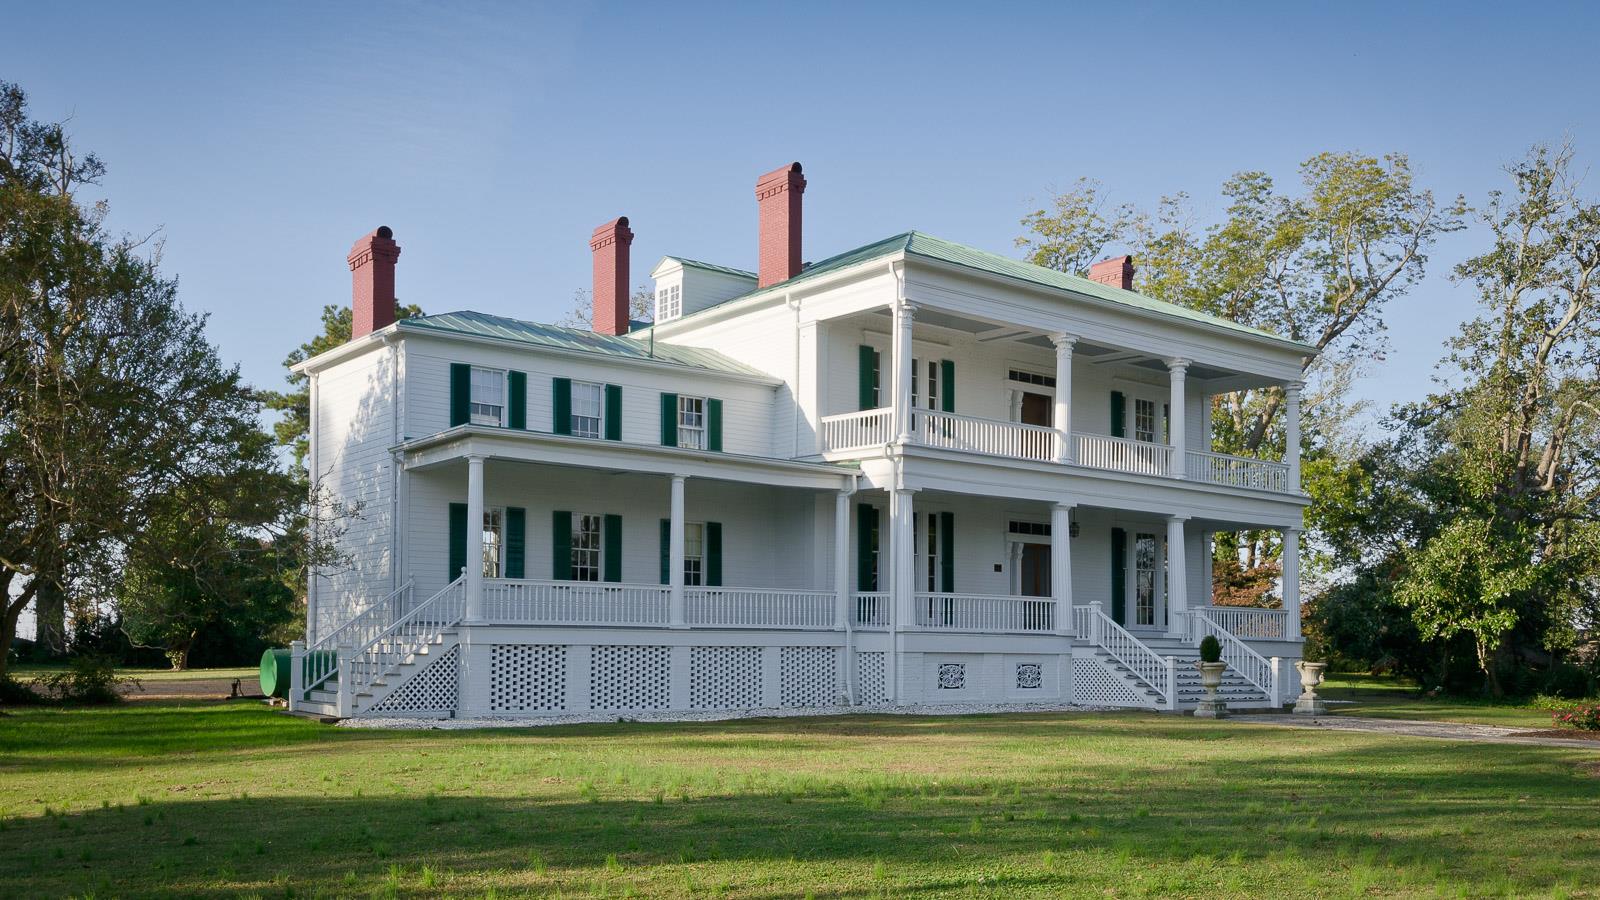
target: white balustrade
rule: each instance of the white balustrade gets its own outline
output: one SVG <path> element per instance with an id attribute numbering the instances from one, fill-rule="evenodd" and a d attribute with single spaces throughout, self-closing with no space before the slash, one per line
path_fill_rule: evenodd
<path id="1" fill-rule="evenodd" d="M 317 688 L 330 679 L 337 670 L 337 647 L 344 645 L 359 647 L 367 645 L 392 622 L 396 621 L 411 602 L 414 582 L 408 579 L 405 584 L 306 648 L 302 660 L 302 691 L 309 691 Z"/>
<path id="2" fill-rule="evenodd" d="M 890 606 L 891 600 L 889 592 L 856 592 L 853 597 L 854 627 L 872 629 L 888 627 L 890 621 Z"/>
<path id="3" fill-rule="evenodd" d="M 349 659 L 348 671 L 340 671 L 340 693 L 349 696 L 368 686 L 416 654 L 444 630 L 460 622 L 465 610 L 464 575 L 381 631 L 365 645 L 357 645 Z"/>
<path id="4" fill-rule="evenodd" d="M 1215 484 L 1283 492 L 1288 490 L 1288 466 L 1284 463 L 1199 451 L 1188 451 L 1186 463 L 1186 476 L 1191 480 Z"/>
<path id="5" fill-rule="evenodd" d="M 1170 474 L 1172 448 L 1168 445 L 1097 434 L 1074 433 L 1074 461 L 1081 466 L 1138 474 L 1166 476 Z"/>
<path id="6" fill-rule="evenodd" d="M 1170 661 L 1155 652 L 1104 612 L 1098 603 L 1073 607 L 1075 634 L 1105 651 L 1107 655 L 1127 669 L 1162 697 L 1167 708 L 1172 709 L 1176 706 L 1176 686 Z"/>
<path id="7" fill-rule="evenodd" d="M 686 588 L 687 622 L 691 625 L 721 627 L 747 627 L 813 629 L 829 629 L 833 627 L 837 598 L 833 592 L 813 591 L 794 591 L 716 587 L 712 588 Z"/>
<path id="8" fill-rule="evenodd" d="M 1270 609 L 1251 607 L 1205 607 L 1205 613 L 1213 621 L 1238 637 L 1256 639 L 1284 639 L 1287 633 L 1288 613 L 1282 609 Z"/>
<path id="9" fill-rule="evenodd" d="M 1015 596 L 944 593 L 916 593 L 914 600 L 914 623 L 919 629 L 990 632 L 1048 632 L 1055 629 L 1055 602 L 1052 598 Z"/>
<path id="10" fill-rule="evenodd" d="M 483 609 L 487 621 L 497 624 L 555 624 L 664 626 L 670 624 L 670 591 L 668 586 L 597 582 L 485 579 Z"/>
<path id="11" fill-rule="evenodd" d="M 914 431 L 916 439 L 926 446 L 1034 461 L 1049 462 L 1054 460 L 1057 432 L 1049 427 L 959 415 L 953 413 L 918 410 L 915 418 Z"/>
<path id="12" fill-rule="evenodd" d="M 888 407 L 823 417 L 820 421 L 822 433 L 822 450 L 826 453 L 882 447 L 891 441 L 892 410 Z"/>
<path id="13" fill-rule="evenodd" d="M 1221 647 L 1221 660 L 1274 701 L 1278 698 L 1277 672 L 1272 663 L 1249 647 L 1246 643 L 1212 617 L 1218 607 L 1202 607 L 1191 611 L 1197 640 L 1209 635 L 1216 637 Z"/>

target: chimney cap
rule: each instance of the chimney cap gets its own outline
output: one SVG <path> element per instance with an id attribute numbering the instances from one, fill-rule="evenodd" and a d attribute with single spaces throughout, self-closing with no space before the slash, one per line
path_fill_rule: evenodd
<path id="1" fill-rule="evenodd" d="M 383 239 L 393 239 L 393 231 L 388 225 L 378 226 L 375 232 L 376 236 Z"/>

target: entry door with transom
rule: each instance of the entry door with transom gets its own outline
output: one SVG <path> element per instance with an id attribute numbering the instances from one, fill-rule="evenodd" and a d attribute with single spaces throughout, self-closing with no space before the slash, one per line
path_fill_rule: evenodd
<path id="1" fill-rule="evenodd" d="M 1165 570 L 1164 539 L 1158 532 L 1136 529 L 1131 530 L 1127 558 L 1125 617 L 1123 625 L 1131 631 L 1160 632 L 1166 629 Z"/>

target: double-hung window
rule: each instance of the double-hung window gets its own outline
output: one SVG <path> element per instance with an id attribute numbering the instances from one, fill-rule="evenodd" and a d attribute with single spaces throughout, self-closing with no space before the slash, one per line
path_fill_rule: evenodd
<path id="1" fill-rule="evenodd" d="M 1134 436 L 1136 440 L 1143 442 L 1155 442 L 1157 425 L 1156 418 L 1156 405 L 1153 400 L 1142 398 L 1136 398 L 1134 413 Z"/>
<path id="2" fill-rule="evenodd" d="M 506 403 L 506 373 L 502 370 L 477 367 L 471 369 L 470 394 L 470 420 L 472 424 L 500 426 L 504 424 L 504 415 Z"/>
<path id="3" fill-rule="evenodd" d="M 573 513 L 571 531 L 571 559 L 570 580 L 598 582 L 602 577 L 602 516 L 589 514 Z"/>
<path id="4" fill-rule="evenodd" d="M 672 285 L 658 289 L 656 297 L 656 321 L 665 321 L 679 317 L 682 312 L 681 285 Z"/>
<path id="5" fill-rule="evenodd" d="M 574 381 L 571 386 L 571 432 L 573 436 L 592 438 L 598 438 L 602 435 L 604 423 L 604 386 L 600 384 Z"/>
<path id="6" fill-rule="evenodd" d="M 705 398 L 684 396 L 678 396 L 677 446 L 692 449 L 706 449 L 706 429 Z"/>
<path id="7" fill-rule="evenodd" d="M 704 567 L 705 528 L 702 523 L 684 523 L 684 585 L 689 586 L 700 586 L 704 584 L 705 565 Z"/>
<path id="8" fill-rule="evenodd" d="M 482 525 L 482 573 L 484 577 L 497 578 L 502 576 L 504 555 L 504 510 L 500 508 L 493 508 L 484 510 L 484 519 Z"/>

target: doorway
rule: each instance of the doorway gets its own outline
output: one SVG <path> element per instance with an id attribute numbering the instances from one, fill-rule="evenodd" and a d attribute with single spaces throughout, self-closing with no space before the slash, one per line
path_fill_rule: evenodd
<path id="1" fill-rule="evenodd" d="M 1051 548 L 1049 544 L 1023 543 L 1021 547 L 1021 557 L 1019 563 L 1019 594 L 1023 596 L 1040 597 L 1051 597 Z"/>
<path id="2" fill-rule="evenodd" d="M 1053 398 L 1047 395 L 1023 391 L 1019 417 L 1019 421 L 1024 424 L 1048 427 L 1053 427 Z"/>

